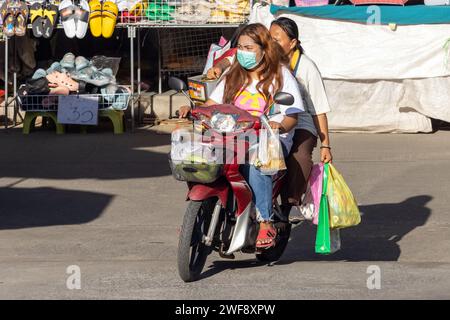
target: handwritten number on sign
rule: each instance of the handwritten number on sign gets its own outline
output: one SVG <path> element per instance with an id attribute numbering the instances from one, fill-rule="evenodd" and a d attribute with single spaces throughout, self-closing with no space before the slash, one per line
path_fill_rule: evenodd
<path id="1" fill-rule="evenodd" d="M 75 107 L 71 107 L 72 111 L 73 118 L 72 116 L 70 120 L 69 118 L 69 121 L 78 121 L 80 119 L 81 115 L 77 110 L 78 110 L 78 107 L 74 106 Z"/>
<path id="2" fill-rule="evenodd" d="M 86 123 L 87 123 L 93 120 L 94 116 L 94 114 L 90 111 L 86 111 L 82 113 L 83 119 L 81 119 L 81 122 Z"/>

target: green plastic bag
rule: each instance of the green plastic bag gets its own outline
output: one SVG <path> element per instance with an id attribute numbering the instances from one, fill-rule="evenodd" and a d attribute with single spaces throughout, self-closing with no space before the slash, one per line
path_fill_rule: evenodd
<path id="1" fill-rule="evenodd" d="M 323 170 L 323 177 L 322 192 L 321 196 L 319 214 L 319 218 L 316 236 L 315 251 L 317 253 L 323 254 L 327 254 L 331 252 L 330 233 L 329 218 L 328 201 L 326 195 L 328 180 L 329 169 L 328 164 L 325 164 Z"/>
<path id="2" fill-rule="evenodd" d="M 321 196 L 317 231 L 316 235 L 315 252 L 319 254 L 330 254 L 335 252 L 339 250 L 341 245 L 340 237 L 340 233 L 338 229 L 330 230 L 329 208 L 328 203 L 327 193 L 329 180 L 329 164 L 324 164 L 323 171 L 323 177 L 322 192 Z"/>
<path id="3" fill-rule="evenodd" d="M 332 229 L 338 229 L 350 227 L 358 225 L 361 221 L 360 213 L 355 199 L 350 189 L 339 172 L 338 172 L 334 166 L 330 164 L 328 172 L 328 180 L 327 193 L 330 227 Z"/>

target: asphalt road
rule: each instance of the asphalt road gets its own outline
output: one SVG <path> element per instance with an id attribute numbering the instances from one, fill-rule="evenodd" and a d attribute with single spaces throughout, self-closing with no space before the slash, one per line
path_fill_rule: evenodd
<path id="1" fill-rule="evenodd" d="M 278 299 L 337 299 L 450 298 L 450 218 L 448 206 L 450 202 L 450 131 L 440 131 L 433 134 L 332 134 L 334 161 L 353 191 L 363 213 L 362 222 L 358 227 L 342 230 L 342 250 L 332 256 L 319 256 L 314 253 L 315 228 L 305 223 L 296 227 L 284 256 L 273 266 L 257 263 L 253 255 L 239 254 L 235 260 L 223 260 L 215 253 L 208 259 L 202 280 L 185 285 L 178 277 L 176 266 L 177 233 L 185 207 L 185 185 L 171 178 L 167 160 L 169 136 L 155 134 L 145 129 L 115 137 L 108 131 L 100 131 L 84 135 L 73 132 L 60 137 L 49 131 L 37 131 L 26 137 L 16 130 L 6 132 L 2 130 L 0 134 L 0 299 Z M 379 289 L 368 284 L 373 284 L 370 270 L 380 270 Z M 72 279 L 80 271 L 80 283 Z"/>

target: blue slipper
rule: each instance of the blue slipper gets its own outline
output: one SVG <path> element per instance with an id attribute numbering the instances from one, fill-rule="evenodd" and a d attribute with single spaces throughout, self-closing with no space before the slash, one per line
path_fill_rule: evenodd
<path id="1" fill-rule="evenodd" d="M 78 56 L 75 60 L 75 67 L 77 71 L 79 71 L 89 66 L 90 65 L 90 61 L 89 60 L 82 56 Z"/>
<path id="2" fill-rule="evenodd" d="M 114 103 L 112 104 L 112 108 L 116 110 L 126 110 L 128 107 L 129 100 L 130 96 L 130 92 L 127 88 L 123 87 L 119 87 L 115 95 L 116 99 Z"/>
<path id="3" fill-rule="evenodd" d="M 60 72 L 62 72 L 62 68 L 60 63 L 58 62 L 56 62 L 52 63 L 50 67 L 46 70 L 47 74 L 49 74 L 55 71 Z"/>
<path id="4" fill-rule="evenodd" d="M 47 73 L 43 68 L 42 70 L 41 68 L 36 70 L 32 77 L 33 80 L 36 80 L 41 78 L 45 78 L 47 74 Z"/>
<path id="5" fill-rule="evenodd" d="M 60 63 L 63 68 L 70 70 L 75 68 L 75 55 L 71 53 L 66 53 Z"/>

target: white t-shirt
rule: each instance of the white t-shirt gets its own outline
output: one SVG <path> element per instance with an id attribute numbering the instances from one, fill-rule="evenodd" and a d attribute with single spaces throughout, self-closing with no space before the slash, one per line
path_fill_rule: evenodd
<path id="1" fill-rule="evenodd" d="M 303 129 L 307 130 L 316 136 L 318 135 L 312 116 L 327 113 L 331 111 L 320 72 L 314 62 L 303 53 L 300 57 L 299 65 L 295 76 L 299 82 L 300 86 L 301 95 L 303 99 L 303 104 L 306 110 L 298 115 L 298 123 L 296 129 Z"/>
<path id="2" fill-rule="evenodd" d="M 294 102 L 291 106 L 287 106 L 275 104 L 271 110 L 271 115 L 269 115 L 269 120 L 281 123 L 285 115 L 299 113 L 304 111 L 303 100 L 300 91 L 299 84 L 291 72 L 286 66 L 282 68 L 283 83 L 281 91 L 283 92 L 290 93 L 294 98 Z M 260 116 L 266 107 L 266 103 L 262 94 L 258 92 L 256 86 L 259 82 L 255 80 L 237 97 L 234 103 L 237 107 L 246 110 L 254 116 Z M 223 100 L 226 78 L 220 82 L 208 98 L 218 104 L 222 104 Z M 289 153 L 292 146 L 292 140 L 294 133 L 294 129 L 289 132 L 280 134 L 280 139 Z"/>

